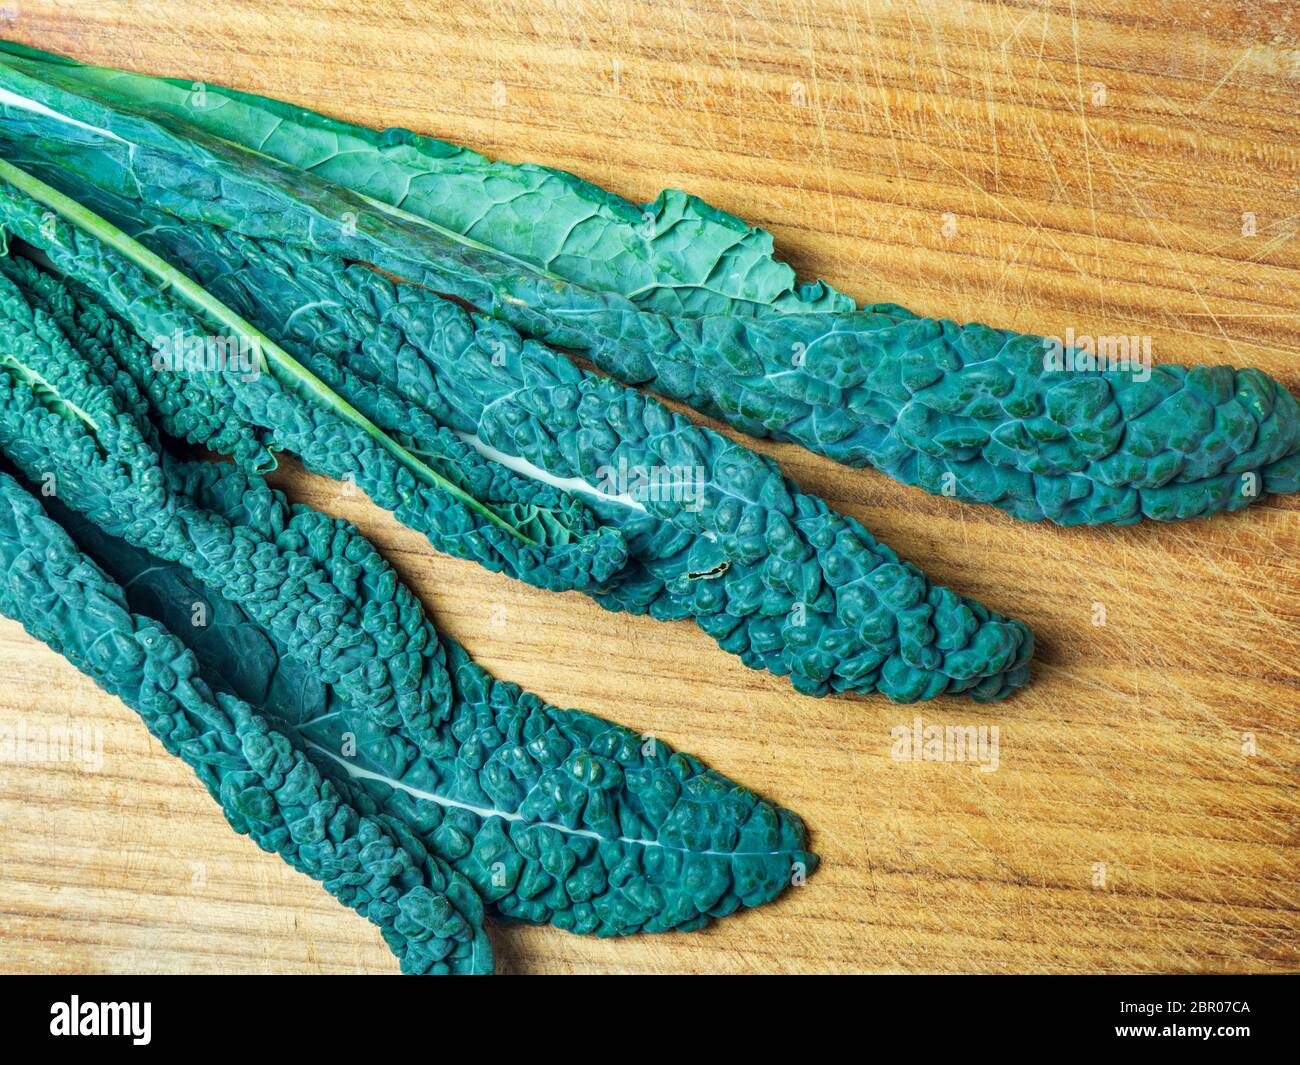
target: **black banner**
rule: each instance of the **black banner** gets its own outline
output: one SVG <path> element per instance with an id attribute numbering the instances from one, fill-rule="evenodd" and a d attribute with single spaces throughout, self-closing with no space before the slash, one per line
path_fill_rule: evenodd
<path id="1" fill-rule="evenodd" d="M 500 1050 L 532 1039 L 617 1048 L 675 1033 L 686 1041 L 677 1052 L 695 1055 L 715 1043 L 724 1051 L 755 1038 L 772 1054 L 828 1053 L 827 1038 L 867 1048 L 882 1039 L 930 1053 L 937 1049 L 1082 1048 L 1158 1045 L 1179 1054 L 1197 1046 L 1219 1055 L 1284 1046 L 1293 1023 L 1295 985 L 1284 977 L 846 977 L 831 987 L 824 978 L 696 978 L 701 987 L 666 978 L 595 979 L 579 977 L 534 978 L 525 990 L 516 978 L 433 980 L 336 977 L 112 977 L 7 977 L 0 980 L 0 1013 L 11 1047 L 56 1049 L 56 1044 L 114 1044 L 114 1050 L 142 1054 L 156 1049 L 207 1054 L 255 1048 L 260 1056 L 286 1050 L 296 1055 L 362 1053 L 403 1045 L 439 1053 L 442 1035 L 479 1040 Z"/>

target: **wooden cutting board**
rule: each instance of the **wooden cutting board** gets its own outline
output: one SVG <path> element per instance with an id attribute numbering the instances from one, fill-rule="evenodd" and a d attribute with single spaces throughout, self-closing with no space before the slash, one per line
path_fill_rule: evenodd
<path id="1" fill-rule="evenodd" d="M 1258 366 L 1300 392 L 1300 49 L 1300 15 L 1291 3 L 869 3 L 502 0 L 498 3 L 211 2 L 78 5 L 25 0 L 0 7 L 5 35 L 89 61 L 237 86 L 369 124 L 409 126 L 505 158 L 562 166 L 639 201 L 678 186 L 772 230 L 783 256 L 856 297 L 1041 333 L 1150 335 L 1156 360 Z M 1071 531 L 1029 526 L 779 446 L 759 445 L 805 487 L 852 514 L 934 577 L 1032 625 L 1041 643 L 1033 686 L 995 708 L 950 698 L 906 708 L 878 699 L 808 699 L 718 650 L 696 627 L 608 614 L 578 594 L 551 595 L 442 556 L 364 500 L 288 468 L 276 480 L 296 497 L 358 522 L 413 583 L 442 627 L 490 669 L 546 697 L 657 735 L 803 815 L 824 867 L 780 902 L 696 933 L 603 942 L 548 929 L 495 928 L 499 968 L 507 972 L 1296 970 L 1300 968 L 1297 781 L 1300 674 L 1300 498 L 1272 499 L 1239 515 L 1174 526 Z M 132 713 L 11 623 L 0 623 L 0 728 L 82 725 L 102 737 L 102 760 L 0 767 L 0 969 L 26 971 L 395 972 L 376 929 L 228 827 L 186 767 L 165 754 Z M 919 725 L 998 729 L 997 766 L 898 760 L 895 736 Z"/>

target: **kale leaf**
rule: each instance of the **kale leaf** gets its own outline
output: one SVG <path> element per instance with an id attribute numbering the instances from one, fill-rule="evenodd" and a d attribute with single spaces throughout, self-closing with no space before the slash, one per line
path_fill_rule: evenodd
<path id="1" fill-rule="evenodd" d="M 404 446 L 416 453 L 434 453 L 448 441 L 494 469 L 506 467 L 580 495 L 608 533 L 628 545 L 628 564 L 585 589 L 605 606 L 671 619 L 689 617 L 750 666 L 789 676 L 800 692 L 879 691 L 899 702 L 964 691 L 979 700 L 999 699 L 1026 681 L 1033 642 L 1028 629 L 930 582 L 862 528 L 784 478 L 774 463 L 604 378 L 584 373 L 555 351 L 412 285 L 395 285 L 368 269 L 273 242 L 256 242 L 198 223 L 185 224 L 99 192 L 93 202 L 172 262 L 188 264 L 209 300 L 220 299 L 233 317 L 255 321 L 257 331 L 380 426 L 399 426 Z M 118 360 L 150 394 L 164 428 L 218 450 L 252 409 L 257 431 L 274 430 L 285 420 L 268 402 L 252 406 L 241 398 L 260 384 L 149 372 L 144 354 L 118 343 Z M 37 224 L 37 206 L 0 194 L 0 216 L 76 280 L 114 273 L 117 293 L 150 292 L 144 278 L 131 283 L 132 266 L 87 243 L 92 238 L 58 222 Z M 620 471 L 669 471 L 668 483 L 637 498 L 599 487 Z M 138 299 L 115 296 L 115 309 L 147 325 Z M 206 403 L 212 433 L 195 433 L 190 409 Z"/>
<path id="2" fill-rule="evenodd" d="M 273 99 L 222 88 L 85 65 L 12 42 L 0 41 L 0 51 L 31 70 L 52 72 L 114 104 L 174 118 L 213 135 L 350 188 L 363 195 L 441 225 L 485 247 L 503 249 L 541 271 L 596 289 L 616 291 L 643 306 L 669 314 L 742 314 L 853 309 L 853 301 L 820 282 L 798 287 L 792 267 L 774 258 L 771 235 L 690 195 L 666 189 L 654 202 L 636 205 L 566 172 L 534 165 L 493 162 L 466 148 L 401 129 L 374 131 Z"/>
<path id="3" fill-rule="evenodd" d="M 404 439 L 419 427 L 403 424 L 385 431 L 294 359 L 177 270 L 80 205 L 0 159 L 0 226 L 35 247 L 86 291 L 97 291 L 132 327 L 137 337 L 117 343 L 113 353 L 149 396 L 162 426 L 173 435 L 230 455 L 248 468 L 262 472 L 274 466 L 273 451 L 292 450 L 313 471 L 351 481 L 442 550 L 547 588 L 566 589 L 602 581 L 624 565 L 627 550 L 619 533 L 601 526 L 581 502 L 483 461 L 450 433 L 429 432 L 422 455 L 412 452 Z M 215 334 L 248 344 L 250 361 L 193 367 L 175 352 L 160 364 L 158 344 L 171 338 L 208 338 Z"/>
<path id="4" fill-rule="evenodd" d="M 478 974 L 492 971 L 492 948 L 483 927 L 483 905 L 469 881 L 434 854 L 362 789 L 323 774 L 288 735 L 246 703 L 209 685 L 194 655 L 165 627 L 132 611 L 122 588 L 77 548 L 65 531 L 44 513 L 39 502 L 7 474 L 0 472 L 0 610 L 133 708 L 169 752 L 187 762 L 220 806 L 233 828 L 319 882 L 342 902 L 375 923 L 408 974 Z"/>
<path id="5" fill-rule="evenodd" d="M 8 152 L 29 152 L 93 184 L 183 217 L 378 265 L 391 273 L 461 299 L 530 335 L 582 353 L 606 373 L 670 396 L 755 434 L 790 440 L 849 464 L 876 466 L 902 482 L 961 499 L 991 503 L 1021 518 L 1075 524 L 1179 519 L 1238 509 L 1270 493 L 1300 489 L 1300 406 L 1283 386 L 1258 371 L 1224 367 L 1102 366 L 1033 336 L 919 317 L 891 304 L 848 310 L 826 293 L 778 286 L 765 312 L 740 280 L 750 313 L 706 299 L 638 301 L 597 267 L 609 249 L 599 245 L 589 261 L 526 235 L 531 228 L 495 204 L 492 188 L 512 188 L 501 163 L 454 179 L 456 189 L 484 181 L 471 215 L 491 219 L 478 231 L 447 204 L 437 142 L 415 141 L 398 134 L 369 135 L 297 109 L 205 87 L 202 106 L 177 96 L 175 82 L 157 84 L 11 49 L 0 64 Z M 557 195 L 567 205 L 576 185 L 563 181 Z M 653 287 L 674 274 L 670 255 Z M 687 278 L 687 289 L 700 292 L 698 270 Z M 285 145 L 302 133 L 299 151 Z"/>
<path id="6" fill-rule="evenodd" d="M 7 273 L 0 280 L 0 341 L 47 384 L 0 366 L 0 450 L 33 481 L 52 478 L 63 506 L 51 505 L 88 556 L 110 573 L 135 614 L 153 614 L 189 646 L 213 691 L 249 702 L 275 735 L 267 742 L 296 765 L 300 763 L 403 839 L 445 861 L 503 916 L 607 935 L 697 927 L 711 918 L 768 901 L 815 867 L 799 820 L 655 740 L 576 711 L 559 710 L 479 669 L 459 646 L 439 636 L 412 593 L 371 545 L 349 524 L 288 503 L 256 476 L 231 465 L 180 462 L 159 448 L 157 434 L 138 419 L 145 398 L 128 375 L 114 372 L 101 337 L 74 316 L 63 325 Z M 70 617 L 54 614 L 40 636 L 61 648 Z M 114 691 L 124 691 L 110 662 L 94 675 Z M 201 632 L 186 617 L 197 601 L 210 608 Z M 441 971 L 440 962 L 418 953 L 407 968 Z M 17 594 L 9 609 L 26 621 L 31 598 Z M 126 689 L 151 725 L 150 704 Z M 73 404 L 94 422 L 70 413 Z"/>

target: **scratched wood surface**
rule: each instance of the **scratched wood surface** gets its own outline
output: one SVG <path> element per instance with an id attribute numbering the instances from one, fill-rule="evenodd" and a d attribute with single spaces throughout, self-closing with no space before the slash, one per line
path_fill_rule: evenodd
<path id="1" fill-rule="evenodd" d="M 1257 365 L 1300 391 L 1300 15 L 1290 3 L 938 3 L 683 2 L 305 3 L 67 4 L 11 0 L 0 11 L 6 35 L 92 61 L 257 90 L 372 125 L 406 125 L 504 157 L 565 167 L 639 201 L 680 186 L 768 228 L 801 274 L 825 277 L 852 296 L 1042 333 L 1150 335 L 1156 360 Z M 721 652 L 695 627 L 608 614 L 578 594 L 549 595 L 445 557 L 363 500 L 288 468 L 278 478 L 297 497 L 358 522 L 412 581 L 440 623 L 487 667 L 545 696 L 658 735 L 803 815 L 824 867 L 780 902 L 697 933 L 604 942 L 547 929 L 494 929 L 500 970 L 524 973 L 874 971 L 1271 971 L 1300 969 L 1296 772 L 1300 759 L 1300 499 L 1273 499 L 1236 516 L 1170 527 L 1061 531 L 936 498 L 783 446 L 762 446 L 800 483 L 856 517 L 936 578 L 1031 623 L 1041 641 L 1033 686 L 992 709 L 951 698 L 906 708 L 877 699 L 806 699 Z M 166 755 L 130 711 L 7 621 L 0 624 L 0 728 L 82 725 L 102 734 L 103 763 L 0 764 L 0 969 L 9 971 L 394 972 L 377 932 L 308 880 L 231 832 L 186 767 Z M 997 726 L 998 767 L 896 760 L 892 729 L 922 725 Z"/>

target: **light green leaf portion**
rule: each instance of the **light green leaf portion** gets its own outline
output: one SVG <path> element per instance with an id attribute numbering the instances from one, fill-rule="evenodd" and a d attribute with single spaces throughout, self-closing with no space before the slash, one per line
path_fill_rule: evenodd
<path id="1" fill-rule="evenodd" d="M 282 348 L 181 271 L 87 208 L 20 168 L 0 158 L 0 178 L 125 257 L 158 282 L 160 290 L 168 291 L 248 343 L 258 355 L 260 367 L 286 387 L 333 411 L 337 415 L 365 431 L 418 478 L 446 492 L 524 542 L 533 542 L 524 533 L 442 476 L 383 431 Z"/>
<path id="2" fill-rule="evenodd" d="M 37 398 L 48 408 L 65 417 L 70 417 L 78 419 L 94 432 L 98 434 L 99 426 L 90 415 L 76 404 L 63 397 L 56 388 L 39 373 L 12 354 L 0 354 L 0 367 L 12 373 L 24 382 Z"/>
<path id="3" fill-rule="evenodd" d="M 338 120 L 286 102 L 188 80 L 161 78 L 86 65 L 2 41 L 0 51 L 20 62 L 56 72 L 61 83 L 94 93 L 100 99 L 162 119 L 172 118 L 238 147 L 307 171 L 354 191 L 376 206 L 387 206 L 468 239 L 472 245 L 529 265 L 533 270 L 595 290 L 620 294 L 649 309 L 672 315 L 803 313 L 854 310 L 854 301 L 820 282 L 800 286 L 792 267 L 774 257 L 772 235 L 683 191 L 665 190 L 653 202 L 637 205 L 567 172 L 536 165 L 493 161 L 464 147 L 399 128 L 378 131 Z"/>

